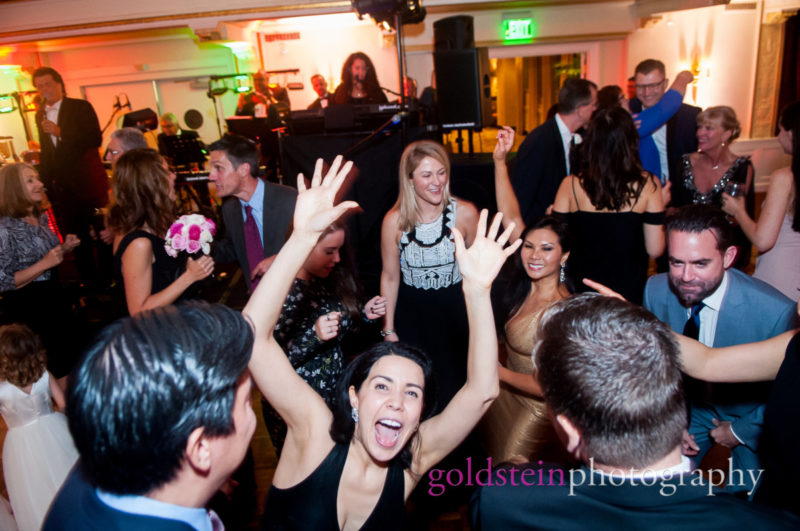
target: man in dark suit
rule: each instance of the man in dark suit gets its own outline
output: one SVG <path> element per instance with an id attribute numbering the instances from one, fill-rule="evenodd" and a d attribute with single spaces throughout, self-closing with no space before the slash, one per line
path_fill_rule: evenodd
<path id="1" fill-rule="evenodd" d="M 679 209 L 667 219 L 669 272 L 650 277 L 645 287 L 644 306 L 678 333 L 693 337 L 708 346 L 721 347 L 765 340 L 795 327 L 794 303 L 774 288 L 731 267 L 736 257 L 736 248 L 732 243 L 732 229 L 724 214 L 717 208 L 704 205 L 690 205 Z M 709 397 L 704 386 L 691 386 L 689 395 L 693 400 L 689 432 L 694 439 L 686 439 L 684 451 L 689 455 L 694 455 L 698 463 L 715 442 L 731 448 L 731 469 L 742 472 L 744 483 L 737 489 L 752 492 L 754 479 L 749 473 L 760 468 L 757 452 L 763 421 L 764 404 L 768 396 L 770 384 L 714 384 Z"/>
<path id="2" fill-rule="evenodd" d="M 252 380 L 247 369 L 254 342 L 253 331 L 241 314 L 221 305 L 195 302 L 154 309 L 116 322 L 106 328 L 85 355 L 70 386 L 67 409 L 70 431 L 81 458 L 54 500 L 42 528 L 47 531 L 68 529 L 163 530 L 220 529 L 217 516 L 203 508 L 244 458 L 257 423 L 251 405 Z"/>
<path id="3" fill-rule="evenodd" d="M 666 124 L 655 131 L 652 136 L 658 149 L 661 166 L 660 176 L 663 182 L 672 181 L 672 206 L 682 206 L 692 201 L 680 195 L 683 186 L 677 186 L 683 177 L 679 163 L 682 155 L 696 151 L 697 147 L 696 131 L 697 127 L 696 118 L 702 109 L 684 103 Z M 630 101 L 630 109 L 632 113 L 640 112 L 644 108 L 653 107 L 664 95 L 668 86 L 664 63 L 654 59 L 648 59 L 641 62 L 636 66 L 634 79 L 636 98 Z"/>
<path id="4" fill-rule="evenodd" d="M 311 77 L 311 81 L 313 89 L 318 96 L 318 98 L 308 106 L 308 110 L 316 109 L 327 108 L 333 96 L 327 89 L 327 83 L 324 77 L 320 74 L 315 74 Z"/>
<path id="5" fill-rule="evenodd" d="M 567 78 L 558 95 L 558 110 L 554 116 L 528 134 L 520 146 L 514 163 L 511 181 L 526 225 L 544 214 L 546 210 L 553 202 L 561 182 L 565 176 L 571 173 L 570 150 L 579 140 L 574 136 L 577 131 L 588 123 L 597 105 L 597 89 L 595 84 L 587 80 L 576 78 Z"/>
<path id="6" fill-rule="evenodd" d="M 227 262 L 238 260 L 248 288 L 252 291 L 254 283 L 267 269 L 265 259 L 277 253 L 283 245 L 293 214 L 297 193 L 295 189 L 267 182 L 258 178 L 259 156 L 257 146 L 250 140 L 242 136 L 229 134 L 209 146 L 209 180 L 215 184 L 218 197 L 228 197 L 222 207 L 225 235 L 214 247 L 214 257 L 216 261 Z M 256 234 L 261 243 L 261 248 L 250 238 L 247 234 Z M 257 233 L 249 232 L 257 229 Z"/>
<path id="7" fill-rule="evenodd" d="M 534 357 L 542 390 L 556 431 L 568 450 L 584 467 L 567 470 L 538 465 L 498 468 L 492 475 L 479 473 L 468 479 L 483 486 L 472 499 L 474 529 L 656 529 L 705 528 L 723 530 L 738 528 L 790 529 L 798 523 L 780 512 L 755 506 L 714 489 L 697 471 L 692 471 L 688 458 L 681 456 L 681 437 L 686 424 L 679 348 L 669 328 L 640 306 L 596 294 L 583 294 L 560 301 L 547 309 L 540 320 Z M 721 479 L 722 471 L 717 470 L 712 478 Z M 450 471 L 446 478 L 460 477 Z"/>
<path id="8" fill-rule="evenodd" d="M 57 71 L 48 67 L 42 67 L 34 71 L 32 81 L 43 101 L 35 115 L 41 148 L 39 174 L 47 189 L 48 197 L 52 203 L 59 229 L 62 234 L 75 233 L 82 243 L 74 252 L 81 283 L 88 284 L 94 282 L 97 278 L 94 256 L 94 241 L 90 234 L 90 225 L 94 224 L 97 231 L 102 229 L 100 217 L 95 216 L 95 209 L 104 206 L 108 200 L 108 178 L 98 152 L 102 142 L 102 135 L 96 114 L 91 104 L 84 100 L 65 97 L 63 79 Z"/>

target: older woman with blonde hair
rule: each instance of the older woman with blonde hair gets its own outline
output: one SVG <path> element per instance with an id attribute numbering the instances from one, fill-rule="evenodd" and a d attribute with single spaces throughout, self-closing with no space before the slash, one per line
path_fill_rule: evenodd
<path id="1" fill-rule="evenodd" d="M 6 321 L 25 323 L 39 335 L 50 353 L 49 368 L 57 377 L 65 376 L 69 371 L 81 348 L 70 303 L 58 279 L 56 268 L 63 262 L 65 253 L 71 252 L 81 241 L 73 234 L 68 234 L 62 244 L 50 227 L 48 217 L 40 208 L 44 197 L 44 186 L 35 169 L 27 163 L 8 164 L 0 170 L 0 288 Z"/>
<path id="2" fill-rule="evenodd" d="M 740 136 L 741 128 L 735 112 L 730 106 L 714 106 L 706 109 L 697 116 L 697 129 L 698 151 L 682 157 L 680 165 L 682 175 L 673 181 L 671 206 L 678 207 L 690 204 L 712 204 L 722 207 L 722 192 L 745 198 L 746 210 L 750 217 L 754 217 L 754 206 L 753 167 L 748 156 L 736 156 L 730 149 L 730 145 Z M 737 268 L 743 269 L 749 263 L 751 246 L 750 242 L 741 229 L 737 226 L 734 241 L 739 251 L 735 264 Z"/>
<path id="3" fill-rule="evenodd" d="M 123 154 L 115 163 L 112 181 L 112 203 L 109 209 L 108 224 L 115 234 L 113 249 L 115 268 L 118 277 L 123 280 L 128 311 L 132 316 L 140 311 L 174 303 L 195 283 L 213 273 L 214 263 L 210 257 L 204 255 L 196 260 L 189 258 L 184 263 L 182 259 L 170 257 L 166 252 L 164 242 L 168 230 L 175 217 L 173 194 L 174 174 L 170 173 L 161 157 L 153 149 L 134 149 Z"/>
<path id="4" fill-rule="evenodd" d="M 425 140 L 410 144 L 402 154 L 399 169 L 399 196 L 397 202 L 384 218 L 381 235 L 382 265 L 381 294 L 386 300 L 386 312 L 382 334 L 387 341 L 402 341 L 421 348 L 432 356 L 435 372 L 441 376 L 438 399 L 440 403 L 447 403 L 464 382 L 466 375 L 466 315 L 461 284 L 461 275 L 455 260 L 455 246 L 450 230 L 458 227 L 469 246 L 475 235 L 478 213 L 471 203 L 452 197 L 450 193 L 450 162 L 445 149 L 438 143 Z"/>

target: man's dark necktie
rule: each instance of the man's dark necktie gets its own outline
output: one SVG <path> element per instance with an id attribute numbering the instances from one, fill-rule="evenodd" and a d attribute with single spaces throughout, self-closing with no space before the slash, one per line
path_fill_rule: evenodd
<path id="1" fill-rule="evenodd" d="M 700 323 L 700 318 L 699 313 L 705 306 L 702 302 L 693 306 L 692 306 L 690 315 L 685 324 L 683 331 L 684 336 L 697 340 L 699 339 Z"/>
<path id="2" fill-rule="evenodd" d="M 252 208 L 249 204 L 244 206 L 246 217 L 245 215 L 244 230 L 245 242 L 247 254 L 249 270 L 244 273 L 250 276 L 252 271 L 263 259 L 263 246 L 256 222 L 252 214 Z M 254 292 L 259 279 L 255 279 L 251 284 L 251 288 Z"/>

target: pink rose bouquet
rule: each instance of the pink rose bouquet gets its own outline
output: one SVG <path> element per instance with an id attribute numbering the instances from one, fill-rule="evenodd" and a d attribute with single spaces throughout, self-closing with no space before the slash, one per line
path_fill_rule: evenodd
<path id="1" fill-rule="evenodd" d="M 176 257 L 180 251 L 185 251 L 190 254 L 195 254 L 202 250 L 203 254 L 209 255 L 210 251 L 210 245 L 216 232 L 216 227 L 213 221 L 199 214 L 191 214 L 182 216 L 172 224 L 168 231 L 165 241 L 165 250 L 171 257 Z"/>

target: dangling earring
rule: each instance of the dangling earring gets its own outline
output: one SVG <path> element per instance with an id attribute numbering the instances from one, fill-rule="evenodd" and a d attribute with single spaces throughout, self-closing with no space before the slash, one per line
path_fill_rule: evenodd
<path id="1" fill-rule="evenodd" d="M 561 264 L 559 279 L 559 283 L 564 283 L 566 279 L 565 268 L 565 262 Z"/>
<path id="2" fill-rule="evenodd" d="M 359 416 L 357 408 L 353 407 L 352 406 L 351 412 L 351 416 L 354 422 L 357 423 L 359 419 Z"/>

